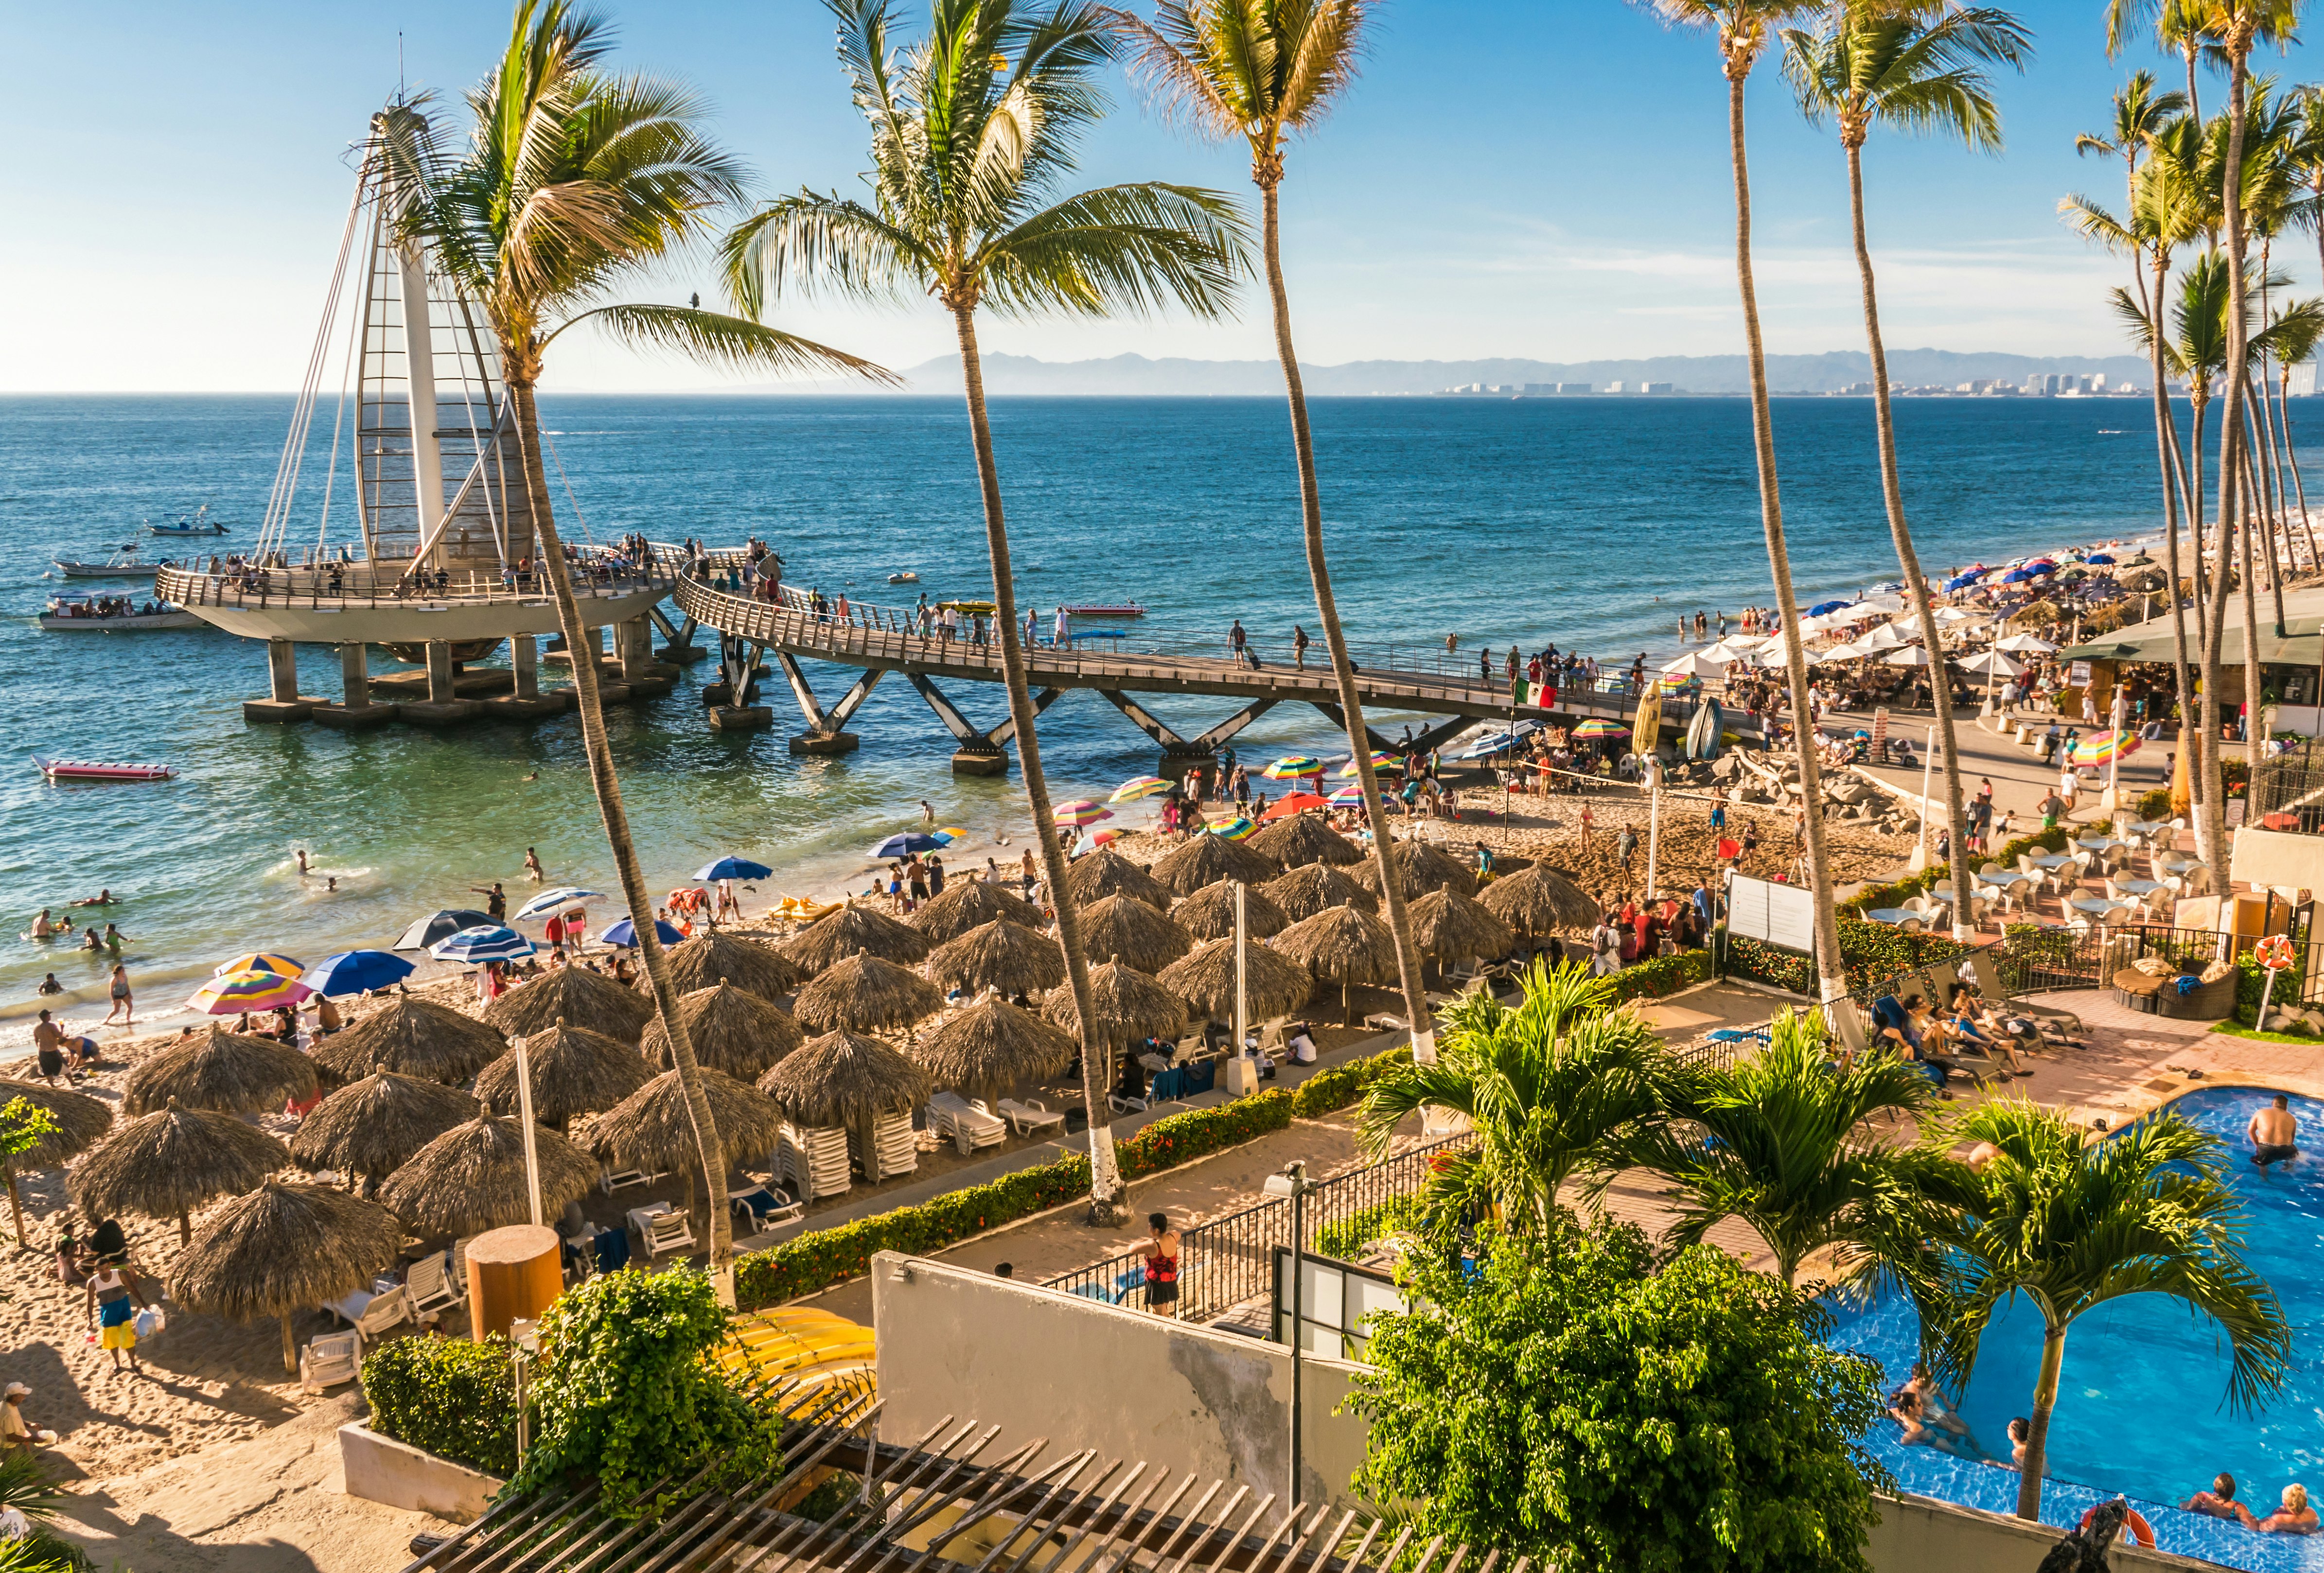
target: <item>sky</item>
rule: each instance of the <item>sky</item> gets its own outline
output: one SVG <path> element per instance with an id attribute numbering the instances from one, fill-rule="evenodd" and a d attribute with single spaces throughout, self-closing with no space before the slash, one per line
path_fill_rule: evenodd
<path id="1" fill-rule="evenodd" d="M 1739 351 L 1724 82 L 1709 37 L 1671 31 L 1622 0 L 1383 0 L 1366 70 L 1334 117 L 1292 152 L 1284 192 L 1286 261 L 1302 359 L 1315 363 L 1512 355 L 1553 361 Z M 202 6 L 119 0 L 114 5 L 14 7 L 0 130 L 0 391 L 291 390 L 309 355 L 353 184 L 347 148 L 401 79 L 452 106 L 505 43 L 509 12 L 493 0 L 415 0 L 385 9 L 328 0 L 247 0 Z M 2110 94 L 2137 64 L 2181 72 L 2144 48 L 2108 61 L 2097 0 L 2029 0 L 2016 13 L 2036 36 L 2031 68 L 1997 79 L 2008 148 L 1998 157 L 1878 133 L 1866 151 L 1868 218 L 1890 345 L 2043 354 L 2120 354 L 2105 294 L 2127 271 L 2064 230 L 2055 207 L 2070 190 L 2120 204 L 2121 166 L 2074 153 L 2075 133 L 2106 127 Z M 866 141 L 834 56 L 830 18 L 816 0 L 604 0 L 621 32 L 622 66 L 684 78 L 711 102 L 715 136 L 750 164 L 759 190 L 856 189 Z M 1804 124 L 1770 60 L 1748 95 L 1757 268 L 1768 350 L 1813 354 L 1863 345 L 1841 154 L 1833 131 Z M 986 348 L 1063 361 L 1130 353 L 1216 359 L 1272 358 L 1264 297 L 1252 290 L 1235 321 L 986 322 Z M 1247 157 L 1162 127 L 1125 82 L 1082 160 L 1085 183 L 1164 178 L 1250 196 Z M 933 303 L 874 311 L 791 299 L 772 312 L 779 325 L 901 368 L 952 353 L 951 326 Z M 577 336 L 553 350 L 545 384 L 572 391 L 713 389 L 717 375 Z M 628 291 L 632 299 L 716 298 L 711 265 L 697 258 Z M 2314 69 L 2297 52 L 2258 60 L 2290 81 Z M 2313 253 L 2292 261 L 2301 288 L 2318 287 Z M 2224 103 L 2224 83 L 2205 78 L 2205 106 Z"/>

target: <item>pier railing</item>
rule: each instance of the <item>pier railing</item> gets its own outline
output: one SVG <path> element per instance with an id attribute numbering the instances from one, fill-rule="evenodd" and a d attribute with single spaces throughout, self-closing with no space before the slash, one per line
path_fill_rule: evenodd
<path id="1" fill-rule="evenodd" d="M 185 607 L 208 606 L 254 610 L 378 608 L 419 609 L 436 605 L 495 603 L 544 604 L 552 593 L 543 576 L 535 571 L 464 569 L 379 580 L 375 561 L 362 558 L 266 567 L 229 566 L 221 558 L 215 572 L 161 567 L 156 572 L 155 591 L 161 598 Z M 625 597 L 658 587 L 666 594 L 676 587 L 676 574 L 667 563 L 641 567 L 600 551 L 583 549 L 572 565 L 576 595 Z"/>

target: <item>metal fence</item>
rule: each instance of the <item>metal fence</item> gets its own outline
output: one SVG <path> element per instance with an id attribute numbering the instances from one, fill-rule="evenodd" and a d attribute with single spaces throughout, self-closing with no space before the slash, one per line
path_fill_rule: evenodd
<path id="1" fill-rule="evenodd" d="M 2262 760 L 2252 768 L 2248 794 L 2248 823 L 2259 824 L 2281 815 L 2270 827 L 2313 834 L 2324 832 L 2324 745 L 2314 740 L 2303 740 L 2279 754 Z"/>
<path id="2" fill-rule="evenodd" d="M 1274 1250 L 1291 1242 L 1291 1203 L 1286 1200 L 1273 1200 L 1182 1231 L 1177 1316 L 1186 1320 L 1207 1321 L 1236 1305 L 1268 1295 Z M 1318 1234 L 1370 1210 L 1418 1193 L 1437 1158 L 1472 1146 L 1478 1138 L 1465 1132 L 1316 1183 L 1305 1200 L 1302 1249 L 1313 1251 Z M 1110 1302 L 1144 1305 L 1144 1251 L 1115 1256 L 1044 1282 L 1041 1286 Z"/>

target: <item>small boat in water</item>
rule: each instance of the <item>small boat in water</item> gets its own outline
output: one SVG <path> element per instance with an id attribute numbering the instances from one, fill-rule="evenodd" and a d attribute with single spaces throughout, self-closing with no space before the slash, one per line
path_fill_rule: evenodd
<path id="1" fill-rule="evenodd" d="M 1070 616 L 1139 617 L 1144 615 L 1145 609 L 1141 603 L 1090 603 L 1066 604 L 1063 610 Z"/>
<path id="2" fill-rule="evenodd" d="M 901 571 L 888 575 L 886 582 L 892 584 L 918 584 L 920 576 L 914 571 Z"/>
<path id="3" fill-rule="evenodd" d="M 144 529 L 152 535 L 168 537 L 221 536 L 229 532 L 225 524 L 207 520 L 208 505 L 204 505 L 193 512 L 168 524 L 145 523 Z"/>
<path id="4" fill-rule="evenodd" d="M 151 562 L 142 558 L 138 543 L 133 541 L 119 547 L 102 563 L 52 557 L 54 566 L 63 577 L 82 579 L 128 578 L 152 579 L 159 569 L 178 566 L 174 562 Z"/>
<path id="5" fill-rule="evenodd" d="M 148 601 L 141 603 L 124 597 L 73 595 L 53 597 L 37 621 L 44 631 L 110 632 L 186 629 L 202 626 L 200 619 L 169 602 Z"/>
<path id="6" fill-rule="evenodd" d="M 32 760 L 48 780 L 143 781 L 172 779 L 176 773 L 174 768 L 166 765 L 114 763 L 56 759 L 36 755 Z"/>

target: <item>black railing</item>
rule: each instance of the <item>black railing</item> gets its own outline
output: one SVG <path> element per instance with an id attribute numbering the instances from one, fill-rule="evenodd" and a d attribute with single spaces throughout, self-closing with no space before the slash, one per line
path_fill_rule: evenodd
<path id="1" fill-rule="evenodd" d="M 2305 833 L 2324 833 L 2324 746 L 2314 740 L 2303 740 L 2281 753 L 2259 761 L 2252 768 L 2248 793 L 2247 823 L 2256 825 L 2273 820 L 2267 828 L 2294 830 Z"/>

